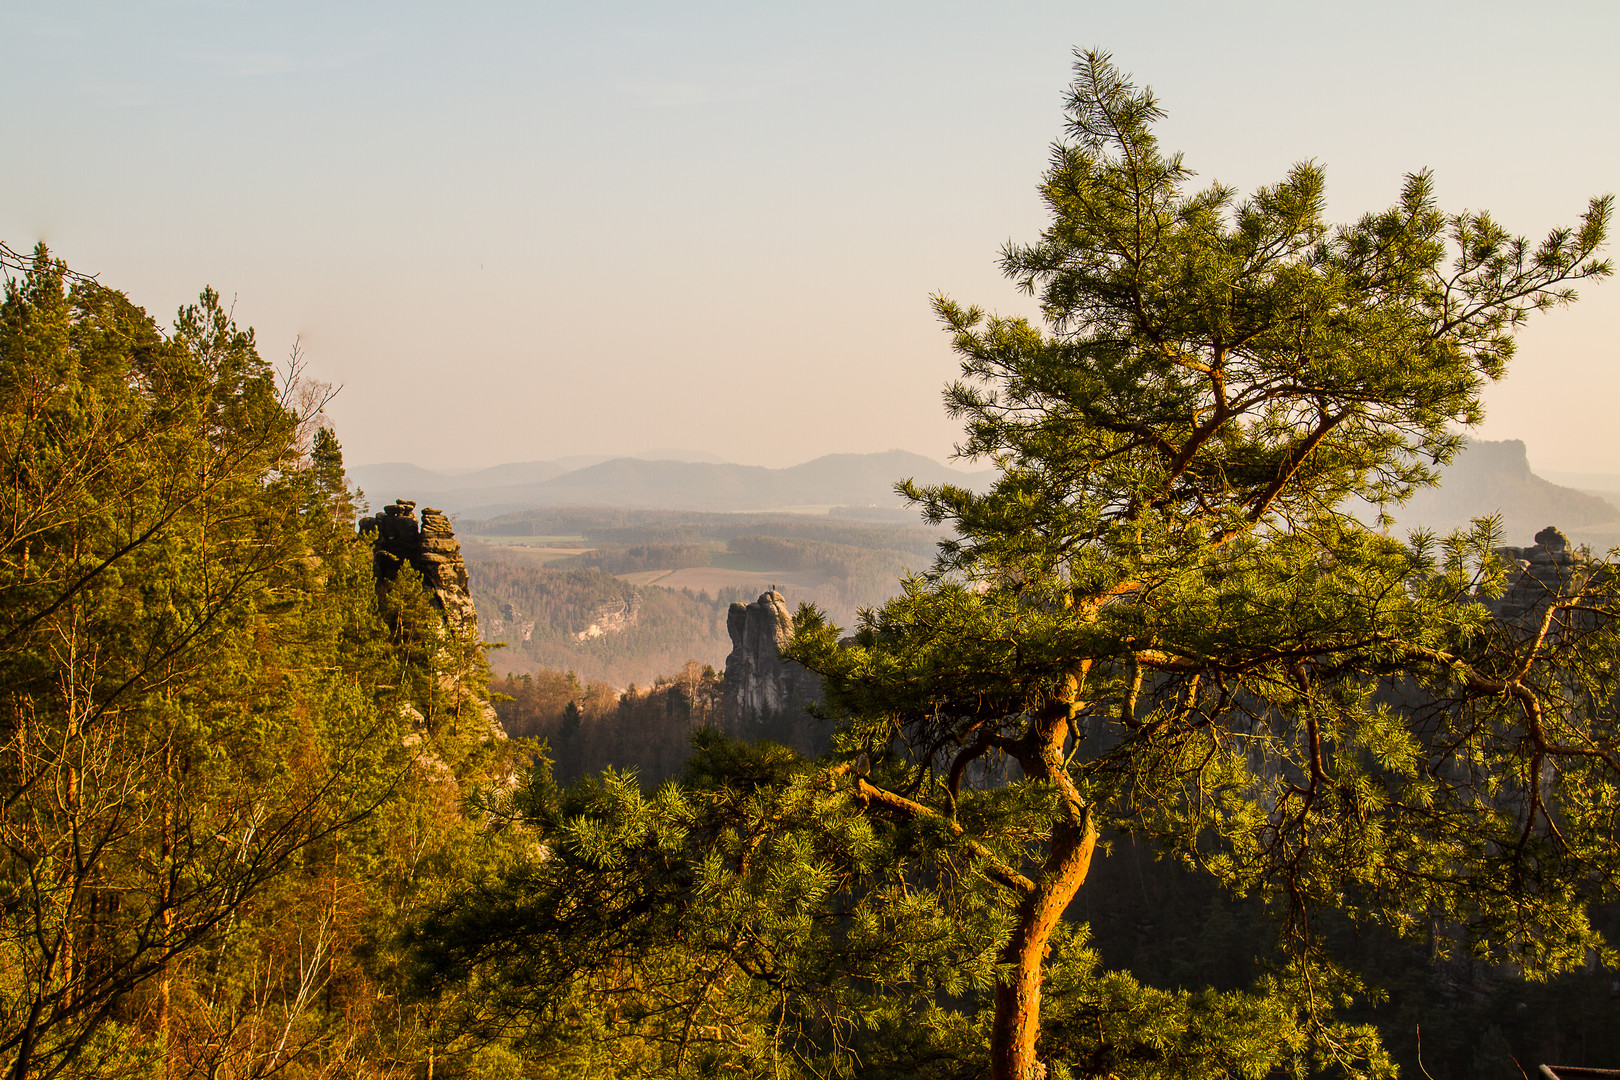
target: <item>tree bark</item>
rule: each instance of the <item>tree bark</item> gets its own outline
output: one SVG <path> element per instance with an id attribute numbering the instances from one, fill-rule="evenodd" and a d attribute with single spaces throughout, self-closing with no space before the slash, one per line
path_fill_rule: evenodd
<path id="1" fill-rule="evenodd" d="M 1027 895 L 1019 907 L 1016 927 L 999 960 L 1012 969 L 996 986 L 991 1044 L 991 1080 L 1041 1080 L 1046 1073 L 1036 1057 L 1044 961 L 1052 931 L 1087 876 L 1098 833 L 1087 823 L 1081 827 L 1066 821 L 1055 829 L 1052 847 L 1034 891 Z"/>
<path id="2" fill-rule="evenodd" d="M 999 958 L 1007 974 L 997 981 L 991 1041 L 991 1080 L 1044 1080 L 1045 1070 L 1036 1056 L 1044 962 L 1053 930 L 1087 877 L 1097 838 L 1089 807 L 1067 773 L 1064 748 L 1077 707 L 1078 692 L 1089 663 L 1071 674 L 1065 692 L 1039 711 L 1027 736 L 1006 748 L 1016 757 L 1027 778 L 1052 783 L 1063 796 L 1065 815 L 1054 827 L 1046 859 L 1037 878 L 1018 906 L 1015 930 Z"/>
<path id="3" fill-rule="evenodd" d="M 853 793 L 863 806 L 877 805 L 907 819 L 936 819 L 979 858 L 982 873 L 1020 896 L 1015 929 L 997 958 L 1005 974 L 996 981 L 991 1039 L 991 1080 L 1044 1080 L 1045 1070 L 1036 1057 L 1044 963 L 1052 934 L 1067 907 L 1086 880 L 1098 836 L 1088 804 L 1069 776 L 1063 750 L 1078 706 L 1075 700 L 1085 665 L 1070 677 L 1067 693 L 1038 710 L 1026 735 L 1018 740 L 992 739 L 989 743 L 1014 756 L 1028 779 L 1052 783 L 1063 800 L 1063 815 L 1053 826 L 1046 858 L 1033 881 L 966 834 L 953 817 L 948 818 L 922 804 L 869 783 L 864 759 L 828 769 L 828 780 L 854 773 Z"/>

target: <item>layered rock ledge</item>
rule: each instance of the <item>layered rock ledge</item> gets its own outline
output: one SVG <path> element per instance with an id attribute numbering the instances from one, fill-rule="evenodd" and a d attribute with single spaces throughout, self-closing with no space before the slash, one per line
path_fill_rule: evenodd
<path id="1" fill-rule="evenodd" d="M 445 614 L 447 622 L 460 631 L 476 633 L 477 615 L 471 596 L 466 564 L 449 519 L 442 512 L 430 507 L 423 508 L 418 523 L 414 501 L 399 499 L 375 516 L 363 518 L 358 525 L 361 532 L 374 531 L 374 571 L 380 583 L 394 580 L 402 566 L 408 562 L 422 577 L 435 606 Z"/>

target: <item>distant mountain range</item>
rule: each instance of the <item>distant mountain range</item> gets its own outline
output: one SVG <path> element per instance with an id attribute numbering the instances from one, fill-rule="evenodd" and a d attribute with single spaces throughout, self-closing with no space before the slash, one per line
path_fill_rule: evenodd
<path id="1" fill-rule="evenodd" d="M 725 512 L 842 508 L 866 517 L 916 519 L 892 490 L 895 481 L 910 477 L 924 484 L 950 483 L 983 491 L 995 477 L 993 470 L 966 472 L 902 450 L 863 454 L 830 454 L 791 468 L 775 469 L 698 459 L 701 455 L 666 449 L 632 457 L 579 456 L 501 465 L 468 472 L 436 471 L 405 463 L 358 466 L 350 472 L 374 508 L 402 497 L 465 517 L 484 518 L 536 507 L 581 506 Z M 1393 508 L 1396 536 L 1422 526 L 1442 534 L 1468 525 L 1474 518 L 1494 513 L 1502 515 L 1505 543 L 1527 546 L 1540 528 L 1555 524 L 1575 541 L 1602 550 L 1620 543 L 1620 508 L 1603 496 L 1620 487 L 1620 477 L 1568 473 L 1570 478 L 1594 482 L 1588 490 L 1554 483 L 1532 472 L 1523 441 L 1473 441 L 1443 473 L 1441 487 L 1419 491 L 1406 506 Z"/>
<path id="2" fill-rule="evenodd" d="M 449 513 L 479 518 L 543 506 L 586 506 L 726 512 L 847 507 L 899 512 L 905 504 L 892 492 L 895 482 L 909 477 L 923 484 L 951 483 L 976 489 L 986 488 L 994 475 L 992 470 L 973 472 L 954 469 L 912 452 L 893 450 L 881 453 L 828 455 L 790 468 L 775 469 L 710 461 L 668 460 L 679 451 L 656 451 L 637 457 L 574 456 L 545 461 L 506 464 L 464 473 L 436 471 L 401 462 L 354 467 L 350 474 L 374 508 L 404 497 Z"/>

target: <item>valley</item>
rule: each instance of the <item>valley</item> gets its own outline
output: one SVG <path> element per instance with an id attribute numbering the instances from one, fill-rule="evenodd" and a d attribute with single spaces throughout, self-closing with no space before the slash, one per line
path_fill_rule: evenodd
<path id="1" fill-rule="evenodd" d="M 721 668 L 730 646 L 724 623 L 731 603 L 751 601 L 773 586 L 791 606 L 814 603 L 841 626 L 852 626 L 861 608 L 879 605 L 897 592 L 903 574 L 929 566 L 942 532 L 919 521 L 902 523 L 788 513 L 713 513 L 613 507 L 532 508 L 478 521 L 462 517 L 457 524 L 485 639 L 506 644 L 490 655 L 497 674 L 569 671 L 588 682 L 645 686 L 693 661 Z"/>
<path id="2" fill-rule="evenodd" d="M 774 586 L 792 607 L 812 602 L 847 629 L 862 607 L 877 606 L 897 593 L 903 573 L 929 566 L 943 531 L 926 525 L 890 491 L 883 505 L 822 504 L 816 514 L 802 508 L 759 510 L 728 501 L 748 494 L 727 484 L 743 467 L 714 462 L 620 459 L 623 468 L 602 469 L 617 459 L 578 456 L 551 462 L 512 463 L 460 475 L 405 465 L 360 466 L 353 471 L 378 494 L 465 507 L 494 497 L 517 498 L 521 487 L 589 471 L 603 484 L 576 506 L 525 505 L 482 516 L 475 509 L 454 514 L 486 640 L 506 643 L 490 655 L 497 674 L 573 671 L 581 680 L 619 687 L 648 686 L 691 661 L 720 667 L 730 646 L 725 631 L 725 614 L 732 602 L 748 602 Z M 1505 544 L 1523 544 L 1548 523 L 1560 525 L 1574 542 L 1601 551 L 1620 541 L 1620 509 L 1594 492 L 1552 482 L 1533 472 L 1524 443 L 1478 441 L 1441 472 L 1442 483 L 1392 510 L 1396 537 L 1422 527 L 1440 533 L 1466 527 L 1474 517 L 1497 514 Z M 938 465 L 916 455 L 892 453 L 831 455 L 789 470 L 744 470 L 745 475 L 776 477 L 769 491 L 788 499 L 816 494 L 864 499 L 907 473 L 974 486 L 985 474 Z M 707 511 L 690 506 L 636 505 L 639 489 L 616 483 L 647 468 L 677 470 L 684 487 L 660 497 L 667 503 L 679 492 L 727 508 Z"/>

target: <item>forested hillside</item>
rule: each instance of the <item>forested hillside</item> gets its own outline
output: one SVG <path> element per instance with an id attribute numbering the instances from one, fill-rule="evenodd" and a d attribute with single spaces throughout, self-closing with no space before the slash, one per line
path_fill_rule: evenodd
<path id="1" fill-rule="evenodd" d="M 542 670 L 517 676 L 509 674 L 490 683 L 502 727 L 510 734 L 544 741 L 556 781 L 563 783 L 589 778 L 608 770 L 632 775 L 648 795 L 682 774 L 696 738 L 722 735 L 750 742 L 769 741 L 813 758 L 828 751 L 831 724 L 797 706 L 738 724 L 727 720 L 722 705 L 724 675 L 709 666 L 693 662 L 646 685 L 619 691 L 602 682 L 582 683 L 574 672 Z"/>
<path id="2" fill-rule="evenodd" d="M 471 807 L 483 792 L 503 790 L 527 764 L 529 750 L 493 729 L 479 644 L 449 632 L 411 572 L 379 596 L 370 544 L 356 533 L 337 438 L 319 425 L 324 391 L 291 364 L 277 376 L 210 289 L 166 330 L 117 291 L 69 271 L 41 248 L 28 258 L 3 249 L 8 280 L 0 307 L 0 934 L 0 1061 L 7 1077 L 369 1077 L 430 1075 L 445 1039 L 435 1013 L 405 1000 L 399 928 L 498 856 L 504 842 Z"/>
<path id="3" fill-rule="evenodd" d="M 588 681 L 602 681 L 622 688 L 637 683 L 644 685 L 694 659 L 721 667 L 730 646 L 726 631 L 726 612 L 731 601 L 754 598 L 736 590 L 722 591 L 716 596 L 632 584 L 601 569 L 554 569 L 474 559 L 467 563 L 483 632 L 487 640 L 503 642 L 505 647 L 491 654 L 492 663 L 501 671 L 570 670 Z"/>
<path id="4" fill-rule="evenodd" d="M 585 681 L 644 686 L 693 660 L 720 668 L 731 646 L 726 630 L 726 612 L 732 602 L 749 602 L 774 585 L 792 604 L 813 603 L 850 625 L 860 608 L 878 605 L 896 593 L 903 573 L 929 564 L 942 533 L 921 524 L 881 524 L 824 515 L 735 514 L 575 508 L 559 511 L 537 510 L 487 521 L 458 522 L 485 637 L 506 644 L 491 660 L 503 672 L 573 671 Z"/>
<path id="5" fill-rule="evenodd" d="M 501 723 L 509 734 L 545 740 L 557 783 L 571 783 L 610 769 L 634 773 L 649 793 L 682 771 L 696 730 L 721 727 L 720 676 L 711 668 L 692 664 L 647 686 L 618 692 L 602 683 L 582 685 L 572 673 L 544 671 L 492 682 Z"/>

